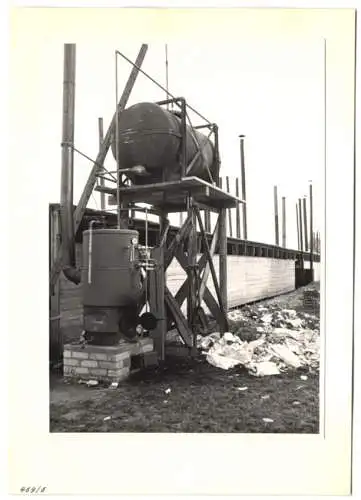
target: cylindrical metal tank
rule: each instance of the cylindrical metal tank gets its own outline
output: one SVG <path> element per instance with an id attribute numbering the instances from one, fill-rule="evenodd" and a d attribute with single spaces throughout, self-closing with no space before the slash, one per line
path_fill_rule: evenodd
<path id="1" fill-rule="evenodd" d="M 120 169 L 130 168 L 137 165 L 143 165 L 151 175 L 147 177 L 129 174 L 129 176 L 135 184 L 142 184 L 163 181 L 163 171 L 166 170 L 166 181 L 179 179 L 181 170 L 180 162 L 181 154 L 181 119 L 173 113 L 154 103 L 138 103 L 124 110 L 119 116 L 118 137 L 119 135 L 118 152 Z M 213 144 L 206 136 L 187 125 L 187 166 L 192 161 L 198 150 L 196 139 L 203 150 L 203 158 L 201 154 L 193 166 L 192 175 L 209 181 L 207 166 L 213 176 L 215 156 Z M 116 150 L 115 139 L 112 143 L 112 152 L 116 159 Z"/>
<path id="2" fill-rule="evenodd" d="M 111 336 L 115 342 L 117 334 L 123 334 L 128 337 L 134 336 L 137 318 L 137 307 L 142 288 L 140 271 L 134 265 L 132 258 L 132 250 L 138 241 L 138 231 L 123 229 L 97 229 L 84 231 L 83 236 L 83 248 L 81 276 L 84 312 L 84 330 L 88 333 L 95 336 L 99 341 L 99 336 Z M 135 252 L 133 258 L 137 256 Z"/>

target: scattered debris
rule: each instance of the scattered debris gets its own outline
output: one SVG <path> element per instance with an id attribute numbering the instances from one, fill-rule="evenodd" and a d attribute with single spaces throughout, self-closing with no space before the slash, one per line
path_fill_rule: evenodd
<path id="1" fill-rule="evenodd" d="M 269 418 L 263 418 L 262 420 L 267 423 L 271 423 L 275 421 L 274 420 Z"/>
<path id="2" fill-rule="evenodd" d="M 105 416 L 103 420 L 106 421 L 111 419 L 111 416 L 107 416 L 106 418 Z"/>
<path id="3" fill-rule="evenodd" d="M 302 375 L 301 374 L 300 379 L 305 381 L 309 379 L 308 378 L 306 375 Z"/>
<path id="4" fill-rule="evenodd" d="M 293 309 L 282 309 L 275 300 L 266 305 L 247 305 L 238 310 L 231 311 L 228 315 L 230 331 L 226 332 L 222 337 L 219 331 L 204 337 L 198 336 L 198 347 L 211 365 L 226 370 L 239 366 L 245 367 L 250 374 L 259 377 L 274 375 L 278 375 L 287 371 L 305 368 L 310 372 L 316 372 L 319 368 L 320 339 L 319 326 L 319 318 L 316 310 L 314 315 Z M 307 376 L 303 375 L 301 380 L 307 380 Z"/>
<path id="5" fill-rule="evenodd" d="M 240 391 L 244 391 L 248 389 L 248 387 L 246 386 L 244 387 L 239 387 L 237 388 L 239 392 Z"/>
<path id="6" fill-rule="evenodd" d="M 265 395 L 261 396 L 261 399 L 269 399 L 270 397 L 270 395 Z"/>
<path id="7" fill-rule="evenodd" d="M 119 383 L 117 382 L 112 382 L 110 386 L 111 389 L 115 389 L 118 388 Z"/>
<path id="8" fill-rule="evenodd" d="M 298 401 L 294 401 L 292 404 L 295 406 L 302 404 Z"/>
<path id="9" fill-rule="evenodd" d="M 168 403 L 168 400 L 164 400 L 163 403 L 166 403 L 164 404 Z"/>
<path id="10" fill-rule="evenodd" d="M 164 394 L 168 394 L 171 393 L 171 388 L 167 388 L 164 392 L 166 393 Z"/>
<path id="11" fill-rule="evenodd" d="M 96 380 L 89 380 L 86 382 L 88 386 L 96 386 L 100 383 Z"/>

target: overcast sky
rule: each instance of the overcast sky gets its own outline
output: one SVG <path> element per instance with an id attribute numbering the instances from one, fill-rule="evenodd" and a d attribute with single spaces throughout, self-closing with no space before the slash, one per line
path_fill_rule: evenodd
<path id="1" fill-rule="evenodd" d="M 246 134 L 245 149 L 248 215 L 248 239 L 274 244 L 273 186 L 278 185 L 280 213 L 282 196 L 286 196 L 287 210 L 287 247 L 297 248 L 295 204 L 298 198 L 308 193 L 308 181 L 312 179 L 314 187 L 314 230 L 319 229 L 322 213 L 320 202 L 323 178 L 324 118 L 324 64 L 322 39 L 301 43 L 284 38 L 277 40 L 249 40 L 248 44 L 205 43 L 201 45 L 168 43 L 169 73 L 169 89 L 175 96 L 184 96 L 190 104 L 211 121 L 218 124 L 220 137 L 221 173 L 233 178 L 240 175 L 239 134 Z M 115 48 L 134 61 L 140 45 L 120 39 L 117 46 L 104 44 L 77 44 L 75 146 L 94 159 L 98 150 L 98 117 L 103 117 L 105 133 L 115 108 Z M 60 160 L 63 60 L 63 44 L 49 40 L 42 46 L 40 55 L 43 89 L 43 105 L 40 111 L 46 136 L 44 156 L 50 159 L 54 173 L 52 185 L 48 186 L 50 202 L 58 202 L 60 195 Z M 142 67 L 165 86 L 165 44 L 150 44 Z M 140 74 L 128 104 L 144 101 L 154 101 L 164 98 L 164 93 Z M 89 162 L 75 155 L 75 202 L 79 198 L 91 167 Z M 119 60 L 119 95 L 122 90 L 131 68 L 127 61 Z M 100 207 L 99 192 L 88 202 L 91 207 Z M 114 161 L 110 153 L 105 165 L 115 168 Z M 201 123 L 191 113 L 192 124 Z"/>

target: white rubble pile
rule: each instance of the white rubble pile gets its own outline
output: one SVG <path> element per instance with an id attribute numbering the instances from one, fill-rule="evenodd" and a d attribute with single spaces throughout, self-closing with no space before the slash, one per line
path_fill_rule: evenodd
<path id="1" fill-rule="evenodd" d="M 293 369 L 306 368 L 310 371 L 316 371 L 319 367 L 320 339 L 319 334 L 319 322 L 317 318 L 304 313 L 297 314 L 295 310 L 280 309 L 274 306 L 269 308 L 261 307 L 252 307 L 244 308 L 244 311 L 233 311 L 229 313 L 230 324 L 236 332 L 227 332 L 222 336 L 217 332 L 204 337 L 198 336 L 198 346 L 205 355 L 208 362 L 214 366 L 227 370 L 238 365 L 244 366 L 250 374 L 259 377 L 278 374 Z M 244 340 L 243 332 L 248 332 L 247 340 Z M 310 330 L 309 325 L 315 327 Z"/>

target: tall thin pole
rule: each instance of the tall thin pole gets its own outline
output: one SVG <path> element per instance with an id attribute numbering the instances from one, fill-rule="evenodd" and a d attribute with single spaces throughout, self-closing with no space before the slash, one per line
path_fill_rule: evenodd
<path id="1" fill-rule="evenodd" d="M 302 212 L 302 203 L 301 199 L 298 200 L 299 208 L 299 218 L 300 236 L 300 241 L 301 251 L 305 250 L 304 249 L 303 240 L 303 231 Z"/>
<path id="2" fill-rule="evenodd" d="M 103 120 L 103 118 L 102 117 L 99 117 L 98 120 L 99 144 L 99 149 L 100 151 L 101 147 L 104 137 Z M 100 192 L 100 198 L 101 210 L 105 210 L 105 194 L 104 192 Z M 100 186 L 104 188 L 105 182 L 104 177 L 100 177 Z"/>
<path id="3" fill-rule="evenodd" d="M 237 203 L 236 212 L 236 236 L 239 240 L 241 238 L 241 234 L 240 217 L 240 205 L 241 204 Z M 236 177 L 236 197 L 239 198 L 239 179 L 240 178 Z"/>
<path id="4" fill-rule="evenodd" d="M 304 197 L 303 200 L 303 205 L 304 223 L 304 236 L 305 246 L 305 250 L 307 253 L 309 249 L 308 240 L 308 233 L 307 214 L 307 210 L 306 197 Z"/>
<path id="5" fill-rule="evenodd" d="M 63 91 L 63 110 L 62 133 L 62 156 L 61 179 L 61 201 L 60 205 L 63 241 L 62 243 L 66 250 L 64 257 L 66 263 L 71 265 L 75 263 L 74 238 L 75 234 L 73 216 L 73 186 L 74 152 L 72 147 L 74 142 L 75 102 L 76 57 L 76 44 L 64 44 L 64 68 Z"/>
<path id="6" fill-rule="evenodd" d="M 168 64 L 168 46 L 169 45 L 165 44 L 165 59 L 166 77 L 166 99 L 169 99 L 169 83 Z M 166 108 L 169 109 L 169 103 L 167 103 Z"/>
<path id="7" fill-rule="evenodd" d="M 286 247 L 286 198 L 284 197 L 282 197 L 282 245 L 285 249 Z"/>
<path id="8" fill-rule="evenodd" d="M 313 228 L 313 190 L 312 183 L 310 180 L 309 189 L 309 193 L 310 213 L 310 239 L 311 237 L 310 246 L 310 263 L 311 271 L 313 268 L 313 255 L 314 249 Z"/>
<path id="9" fill-rule="evenodd" d="M 226 312 L 228 310 L 227 289 L 227 222 L 227 218 L 226 209 L 222 208 L 219 212 L 219 278 L 221 299 L 223 304 L 223 308 Z"/>
<path id="10" fill-rule="evenodd" d="M 242 178 L 241 176 L 242 188 L 242 198 L 246 203 L 246 181 L 245 166 L 244 147 L 244 143 L 245 135 L 241 135 L 239 136 L 240 140 L 240 152 L 241 168 L 241 172 Z M 247 204 L 243 202 L 242 206 L 243 222 L 243 236 L 244 240 L 247 240 Z"/>
<path id="11" fill-rule="evenodd" d="M 278 246 L 279 246 L 279 222 L 278 207 L 278 203 L 277 186 L 274 186 L 274 207 L 275 227 L 275 245 Z"/>
<path id="12" fill-rule="evenodd" d="M 121 217 L 120 194 L 120 190 L 121 178 L 119 160 L 119 119 L 118 96 L 118 53 L 119 52 L 115 51 L 115 101 L 116 105 L 115 112 L 116 115 L 115 120 L 115 137 L 116 145 L 115 143 L 116 154 L 117 176 L 116 175 L 117 181 L 116 199 L 117 201 L 117 226 L 119 230 L 121 226 Z"/>
<path id="13" fill-rule="evenodd" d="M 231 209 L 228 209 L 229 228 L 229 234 L 232 239 L 233 234 L 232 221 L 232 213 Z M 227 193 L 230 193 L 230 189 L 229 176 L 226 176 L 226 187 Z"/>
<path id="14" fill-rule="evenodd" d="M 297 232 L 297 236 L 298 250 L 300 250 L 300 237 L 299 222 L 298 205 L 296 202 L 296 220 Z"/>

